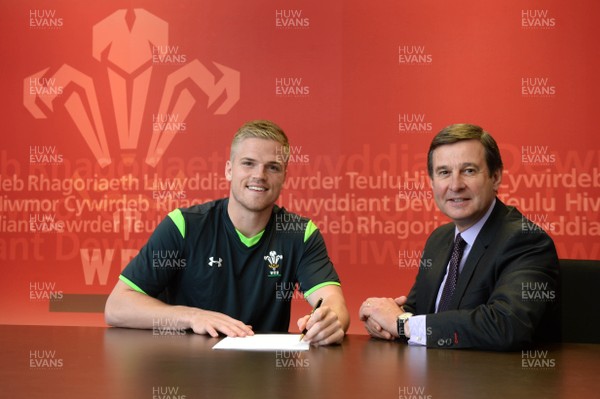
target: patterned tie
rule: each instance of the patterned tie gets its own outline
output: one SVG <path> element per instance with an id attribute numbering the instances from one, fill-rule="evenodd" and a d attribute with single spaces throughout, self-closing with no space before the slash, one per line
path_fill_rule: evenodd
<path id="1" fill-rule="evenodd" d="M 448 274 L 438 307 L 438 312 L 447 310 L 455 290 L 459 272 L 459 267 L 466 244 L 459 232 L 455 239 L 452 253 L 449 264 Z"/>

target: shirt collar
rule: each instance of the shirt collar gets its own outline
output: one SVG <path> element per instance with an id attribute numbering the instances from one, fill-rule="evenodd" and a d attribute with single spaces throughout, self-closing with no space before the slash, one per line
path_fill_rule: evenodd
<path id="1" fill-rule="evenodd" d="M 475 241 L 479 233 L 488 219 L 496 203 L 495 197 L 492 203 L 483 217 L 472 226 L 467 229 L 461 233 L 461 237 L 465 240 L 467 244 L 471 247 Z M 459 231 L 455 226 L 455 238 Z"/>

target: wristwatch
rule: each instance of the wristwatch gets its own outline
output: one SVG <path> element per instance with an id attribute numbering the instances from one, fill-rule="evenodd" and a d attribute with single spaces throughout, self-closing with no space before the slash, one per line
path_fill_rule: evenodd
<path id="1" fill-rule="evenodd" d="M 405 340 L 406 342 L 409 338 L 406 336 L 405 331 L 405 324 L 406 322 L 413 314 L 409 312 L 405 312 L 398 316 L 397 321 L 397 330 L 399 338 Z"/>

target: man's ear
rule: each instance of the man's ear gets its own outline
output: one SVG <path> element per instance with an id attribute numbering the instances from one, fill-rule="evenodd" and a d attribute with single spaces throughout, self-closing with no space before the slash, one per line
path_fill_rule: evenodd
<path id="1" fill-rule="evenodd" d="M 227 181 L 231 181 L 232 179 L 232 165 L 231 160 L 229 160 L 226 162 L 225 169 L 225 176 Z"/>
<path id="2" fill-rule="evenodd" d="M 502 181 L 502 177 L 503 171 L 502 169 L 499 169 L 495 171 L 492 176 L 493 184 L 493 188 L 497 194 L 499 187 Z"/>

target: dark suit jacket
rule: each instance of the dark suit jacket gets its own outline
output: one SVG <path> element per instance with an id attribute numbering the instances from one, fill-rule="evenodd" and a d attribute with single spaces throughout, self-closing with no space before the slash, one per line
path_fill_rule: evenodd
<path id="1" fill-rule="evenodd" d="M 427 347 L 462 348 L 472 348 L 496 350 L 511 350 L 518 349 L 533 341 L 535 331 L 550 308 L 556 303 L 558 264 L 558 259 L 553 241 L 544 231 L 529 221 L 515 207 L 507 207 L 498 198 L 493 210 L 474 243 L 458 279 L 457 286 L 448 311 L 435 313 L 435 301 L 449 261 L 455 226 L 451 223 L 440 227 L 431 234 L 426 243 L 420 268 L 404 309 L 415 314 L 426 314 Z"/>

